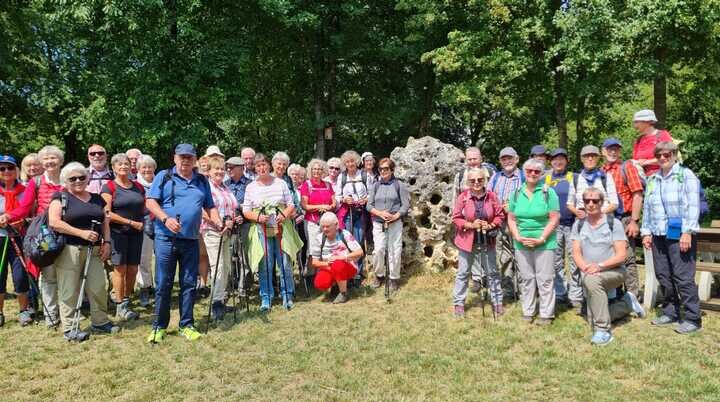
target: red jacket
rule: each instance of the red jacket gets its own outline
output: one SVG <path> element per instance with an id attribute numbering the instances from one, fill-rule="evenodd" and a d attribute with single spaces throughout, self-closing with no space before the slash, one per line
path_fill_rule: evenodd
<path id="1" fill-rule="evenodd" d="M 452 218 L 456 228 L 456 234 L 454 239 L 454 243 L 458 249 L 468 252 L 472 252 L 472 248 L 475 232 L 475 230 L 463 228 L 464 224 L 475 220 L 475 205 L 471 198 L 471 190 L 468 189 L 460 194 L 457 198 L 453 211 Z M 487 190 L 487 194 L 484 200 L 484 206 L 485 212 L 488 218 L 488 222 L 498 227 L 503 223 L 505 216 L 502 203 L 493 192 Z M 491 245 L 495 244 L 495 238 L 490 238 Z"/>

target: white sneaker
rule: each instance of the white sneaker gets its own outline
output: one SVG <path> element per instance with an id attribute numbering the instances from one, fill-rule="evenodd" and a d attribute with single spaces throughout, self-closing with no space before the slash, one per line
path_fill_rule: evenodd
<path id="1" fill-rule="evenodd" d="M 624 293 L 623 299 L 631 308 L 639 318 L 645 318 L 646 314 L 645 310 L 639 302 L 637 298 L 633 293 L 628 291 Z"/>

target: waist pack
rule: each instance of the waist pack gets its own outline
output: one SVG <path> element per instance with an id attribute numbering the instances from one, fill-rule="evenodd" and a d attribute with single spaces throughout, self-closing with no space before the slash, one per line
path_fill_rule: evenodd
<path id="1" fill-rule="evenodd" d="M 42 214 L 32 219 L 23 242 L 23 250 L 26 256 L 37 266 L 41 268 L 51 265 L 60 254 L 65 246 L 65 237 L 61 234 L 57 233 L 50 229 L 48 216 L 49 208 Z M 61 203 L 62 207 L 61 218 L 64 217 L 68 202 L 66 193 L 61 191 Z"/>

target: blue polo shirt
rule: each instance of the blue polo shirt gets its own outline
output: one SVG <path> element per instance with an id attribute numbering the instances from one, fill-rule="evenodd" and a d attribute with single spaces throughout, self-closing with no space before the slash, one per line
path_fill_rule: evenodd
<path id="1" fill-rule="evenodd" d="M 198 239 L 202 213 L 202 209 L 210 209 L 215 207 L 208 181 L 194 171 L 191 180 L 187 180 L 177 174 L 175 166 L 172 170 L 172 180 L 168 180 L 161 191 L 160 187 L 167 170 L 160 171 L 155 177 L 148 193 L 148 197 L 156 200 L 168 216 L 173 218 L 179 214 L 182 228 L 176 238 L 189 239 Z M 163 223 L 156 219 L 155 229 L 156 235 L 170 237 L 175 236 Z M 174 187 L 174 206 L 172 201 L 173 183 Z"/>
<path id="2" fill-rule="evenodd" d="M 544 183 L 548 185 L 548 187 L 553 188 L 559 199 L 560 207 L 560 224 L 566 226 L 572 226 L 575 220 L 575 215 L 568 209 L 566 204 L 569 194 L 570 186 L 575 184 L 573 183 L 577 181 L 577 173 L 568 173 L 568 172 L 557 174 L 551 171 L 547 173 L 544 179 Z"/>

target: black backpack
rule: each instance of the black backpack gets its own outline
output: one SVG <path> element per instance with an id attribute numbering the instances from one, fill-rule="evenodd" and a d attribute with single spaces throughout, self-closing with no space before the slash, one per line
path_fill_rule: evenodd
<path id="1" fill-rule="evenodd" d="M 23 250 L 26 256 L 38 267 L 43 268 L 53 264 L 55 260 L 61 253 L 65 245 L 65 237 L 61 234 L 55 232 L 49 227 L 48 208 L 43 214 L 36 217 L 30 223 L 23 242 Z M 67 209 L 68 199 L 67 193 L 60 191 L 62 209 L 61 214 L 61 218 L 63 218 Z"/>

